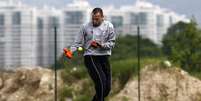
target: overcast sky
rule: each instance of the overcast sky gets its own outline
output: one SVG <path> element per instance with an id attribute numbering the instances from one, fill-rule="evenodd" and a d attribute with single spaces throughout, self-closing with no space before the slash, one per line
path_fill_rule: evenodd
<path id="1" fill-rule="evenodd" d="M 201 25 L 201 0 L 146 0 L 160 6 L 164 8 L 167 8 L 176 12 L 180 14 L 184 14 L 188 16 L 186 17 L 190 17 L 194 16 L 197 20 L 200 25 Z M 23 0 L 23 2 L 24 2 L 31 5 L 37 6 L 48 5 L 58 7 L 63 7 L 67 4 L 73 1 L 71 0 Z M 135 0 L 87 0 L 89 1 L 91 5 L 96 6 L 103 7 L 101 6 L 108 5 L 113 5 L 117 7 L 125 5 L 130 5 L 135 3 L 137 1 Z"/>

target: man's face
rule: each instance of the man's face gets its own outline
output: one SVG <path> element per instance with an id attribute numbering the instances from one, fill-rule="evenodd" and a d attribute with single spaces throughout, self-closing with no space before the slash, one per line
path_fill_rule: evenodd
<path id="1" fill-rule="evenodd" d="M 94 27 L 95 27 L 99 26 L 102 22 L 104 17 L 98 12 L 98 13 L 93 14 L 92 12 L 92 22 Z"/>

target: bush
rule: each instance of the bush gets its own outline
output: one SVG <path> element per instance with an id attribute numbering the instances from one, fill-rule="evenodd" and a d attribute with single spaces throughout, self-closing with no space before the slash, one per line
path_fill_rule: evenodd
<path id="1" fill-rule="evenodd" d="M 119 60 L 131 58 L 136 58 L 137 56 L 137 36 L 134 36 L 128 35 L 126 36 L 118 37 L 118 39 L 117 39 L 115 48 L 113 50 L 113 54 L 111 58 L 111 60 L 115 60 L 113 61 Z M 140 54 L 141 52 L 141 57 L 158 57 L 162 56 L 162 52 L 160 47 L 155 44 L 150 40 L 148 39 L 144 39 L 140 37 L 141 43 L 141 49 L 139 50 L 141 50 Z"/>
<path id="2" fill-rule="evenodd" d="M 164 36 L 163 43 L 163 51 L 164 53 L 168 58 L 170 60 L 177 64 L 178 64 L 184 69 L 188 71 L 201 71 L 201 49 L 201 32 L 199 28 L 198 30 L 196 23 L 191 22 L 191 23 L 178 22 L 178 23 L 172 26 L 168 29 L 168 33 Z"/>
<path id="3" fill-rule="evenodd" d="M 120 86 L 122 89 L 127 82 L 132 76 L 137 74 L 137 61 L 134 59 L 125 59 L 127 60 L 122 60 L 116 61 L 112 63 L 112 73 L 113 79 L 118 79 L 120 82 Z"/>

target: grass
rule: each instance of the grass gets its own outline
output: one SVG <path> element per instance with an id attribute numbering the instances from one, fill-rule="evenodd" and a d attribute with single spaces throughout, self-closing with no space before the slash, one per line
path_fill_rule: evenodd
<path id="1" fill-rule="evenodd" d="M 188 71 L 188 72 L 190 75 L 195 77 L 199 79 L 200 81 L 201 79 L 201 71 Z"/>
<path id="2" fill-rule="evenodd" d="M 138 73 L 138 62 L 136 58 L 131 58 L 122 60 L 116 61 L 114 61 L 111 63 L 112 67 L 112 71 L 113 81 L 116 83 L 117 82 L 119 86 L 114 88 L 115 90 L 114 92 L 113 90 L 113 95 L 114 95 L 120 91 L 120 90 L 124 88 L 125 84 L 132 78 L 136 78 Z M 141 69 L 145 67 L 145 65 L 153 63 L 157 63 L 156 64 L 160 63 L 160 61 L 164 59 L 161 58 L 142 58 L 140 64 L 141 62 Z"/>

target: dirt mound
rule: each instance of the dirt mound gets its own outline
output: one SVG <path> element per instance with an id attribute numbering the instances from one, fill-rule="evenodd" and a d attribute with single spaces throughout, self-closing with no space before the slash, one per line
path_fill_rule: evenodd
<path id="1" fill-rule="evenodd" d="M 188 73 L 182 70 L 177 68 L 161 69 L 149 69 L 155 67 L 151 65 L 143 69 L 141 73 L 141 101 L 201 101 L 201 81 L 198 79 L 189 75 Z M 121 92 L 112 98 L 111 101 L 138 101 L 138 80 L 134 79 L 132 80 L 130 80 L 130 81 Z"/>
<path id="2" fill-rule="evenodd" d="M 17 68 L 16 70 L 8 71 L 1 71 L 0 74 L 0 101 L 53 101 L 54 99 L 54 73 L 52 70 L 38 67 L 32 69 L 26 68 Z M 59 77 L 58 80 L 58 88 L 62 83 L 62 81 Z"/>

